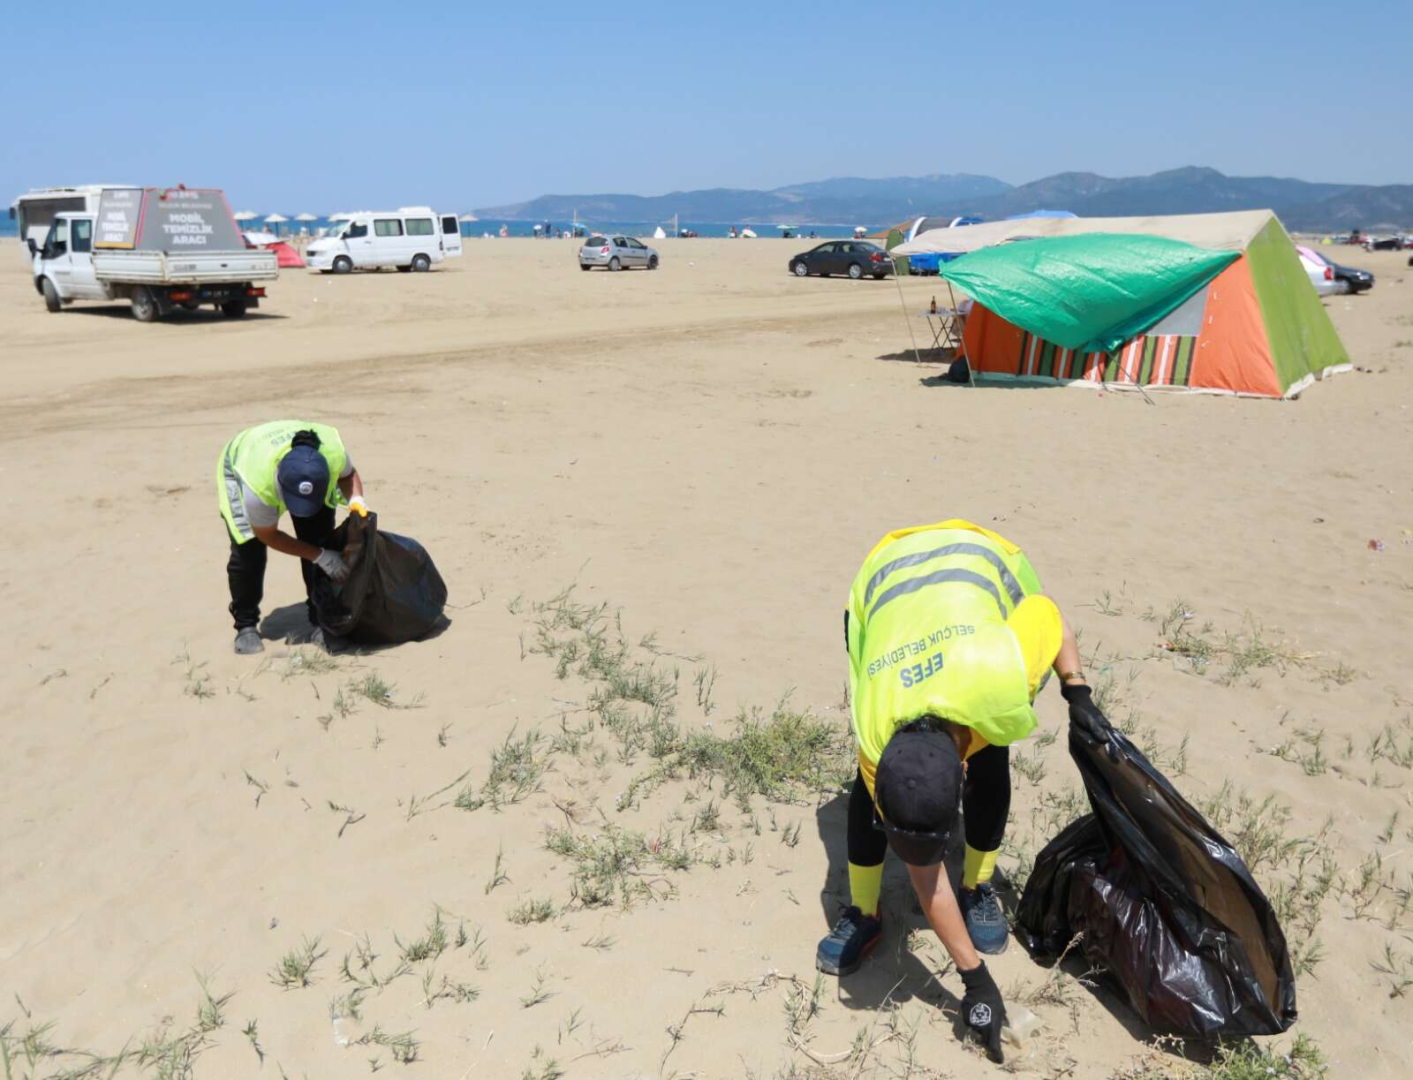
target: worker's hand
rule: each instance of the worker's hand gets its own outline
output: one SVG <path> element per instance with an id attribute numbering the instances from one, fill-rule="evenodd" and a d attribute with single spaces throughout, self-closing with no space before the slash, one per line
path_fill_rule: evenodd
<path id="1" fill-rule="evenodd" d="M 1097 745 L 1107 745 L 1113 733 L 1112 725 L 1093 701 L 1091 688 L 1084 684 L 1062 684 L 1061 689 L 1062 695 L 1068 703 L 1071 727 L 1077 730 L 1087 739 Z"/>
<path id="2" fill-rule="evenodd" d="M 963 1038 L 974 1037 L 983 1044 L 993 1063 L 1002 1064 L 1004 1059 L 1001 1047 L 1001 1031 L 1007 1020 L 1006 1009 L 1000 992 L 983 961 L 976 969 L 960 972 L 966 991 L 961 1003 L 961 1034 Z"/>
<path id="3" fill-rule="evenodd" d="M 314 560 L 316 566 L 334 581 L 341 583 L 348 578 L 350 571 L 340 552 L 329 549 L 321 549 L 320 555 Z"/>
<path id="4" fill-rule="evenodd" d="M 366 518 L 370 512 L 367 503 L 362 495 L 357 495 L 348 500 L 348 508 L 350 513 L 356 513 L 361 517 Z"/>

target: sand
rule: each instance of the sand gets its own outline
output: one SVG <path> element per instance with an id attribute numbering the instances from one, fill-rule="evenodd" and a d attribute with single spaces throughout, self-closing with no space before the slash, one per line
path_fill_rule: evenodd
<path id="1" fill-rule="evenodd" d="M 1413 302 L 1405 255 L 1339 252 L 1380 275 L 1372 294 L 1325 302 L 1361 370 L 1312 387 L 1299 402 L 951 387 L 911 360 L 895 284 L 790 278 L 785 263 L 799 242 L 661 241 L 661 272 L 580 273 L 571 242 L 468 241 L 466 256 L 429 275 L 283 273 L 259 312 L 237 323 L 208 313 L 142 326 L 117 304 L 45 313 L 14 241 L 0 244 L 3 488 L 9 518 L 0 588 L 5 695 L 0 817 L 0 1024 L 52 1024 L 54 1044 L 112 1055 L 167 1025 L 169 1041 L 196 1022 L 198 972 L 229 1002 L 193 1067 L 199 1077 L 362 1076 L 370 1067 L 436 1077 L 599 1077 L 820 1075 L 861 1037 L 873 1050 L 836 1066 L 839 1075 L 985 1075 L 993 1069 L 954 1042 L 950 1017 L 960 989 L 891 867 L 885 944 L 857 976 L 822 983 L 819 1012 L 790 1028 L 785 1005 L 814 988 L 813 951 L 843 897 L 843 797 L 739 807 L 687 777 L 664 784 L 621 812 L 616 801 L 653 758 L 622 762 L 612 733 L 595 732 L 597 748 L 555 755 L 537 793 L 500 811 L 448 805 L 508 735 L 585 728 L 593 685 L 534 652 L 536 607 L 572 583 L 585 603 L 607 602 L 632 644 L 654 633 L 659 669 L 678 672 L 680 723 L 729 735 L 735 714 L 781 700 L 847 728 L 839 610 L 858 561 L 886 529 L 960 514 L 1021 542 L 1081 636 L 1085 655 L 1170 756 L 1186 737 L 1186 771 L 1172 778 L 1195 802 L 1234 787 L 1290 807 L 1289 837 L 1325 834 L 1339 868 L 1318 920 L 1319 962 L 1300 982 L 1300 1023 L 1342 1075 L 1403 1076 L 1413 1067 L 1407 997 L 1391 996 L 1384 946 L 1413 966 L 1408 914 L 1413 772 L 1367 749 L 1387 724 L 1408 741 L 1413 590 Z M 340 427 L 384 525 L 426 543 L 451 587 L 450 625 L 438 637 L 310 671 L 310 654 L 272 638 L 262 659 L 234 657 L 212 476 L 219 447 L 244 425 L 302 415 Z M 1030 999 L 1047 1026 L 1020 1073 L 1105 1078 L 1145 1057 L 1147 1032 L 1105 984 L 1041 993 L 1049 975 L 1015 944 L 991 965 L 1011 1000 Z M 588 909 L 573 901 L 569 860 L 544 848 L 546 828 L 591 837 L 618 827 L 685 840 L 698 862 L 638 879 L 661 898 Z M 1236 672 L 1219 656 L 1203 673 L 1160 646 L 1159 616 L 1179 601 L 1212 636 L 1258 632 L 1303 659 Z M 330 1020 L 344 956 L 367 934 L 383 978 L 440 907 L 452 938 L 444 953 L 361 998 L 361 1019 Z M 1010 837 L 1033 853 L 1048 838 L 1036 810 L 1076 780 L 1061 740 L 1044 749 L 1041 784 L 1018 774 Z M 271 637 L 304 628 L 295 562 L 272 555 L 264 605 Z M 307 935 L 325 951 L 305 988 L 277 987 L 268 973 Z M 334 708 L 340 687 L 374 674 L 396 687 L 393 707 Z M 398 1064 L 389 1045 L 349 1042 L 374 1033 L 416 1032 L 417 1063 Z M 544 924 L 514 925 L 506 913 L 530 899 L 550 899 L 558 913 Z M 1051 689 L 1037 703 L 1043 729 L 1064 731 L 1064 705 Z M 713 664 L 717 674 L 707 715 L 692 680 Z M 1291 879 L 1291 860 L 1256 871 L 1270 890 Z M 906 281 L 909 307 L 925 307 L 936 281 Z M 480 990 L 475 1001 L 433 995 L 445 979 Z M 713 800 L 720 823 L 689 829 Z M 498 850 L 507 879 L 488 891 Z"/>

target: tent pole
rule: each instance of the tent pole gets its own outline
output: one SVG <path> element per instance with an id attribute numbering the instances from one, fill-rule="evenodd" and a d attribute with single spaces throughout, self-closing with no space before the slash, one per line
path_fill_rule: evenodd
<path id="1" fill-rule="evenodd" d="M 905 323 L 909 331 L 916 362 L 920 365 L 921 361 L 913 328 L 901 287 L 901 276 L 897 271 L 895 263 L 894 276 L 902 309 L 905 317 Z"/>
<path id="2" fill-rule="evenodd" d="M 947 282 L 950 305 L 956 319 L 961 325 L 961 331 L 959 337 L 963 359 L 967 366 L 969 385 L 974 389 L 976 388 L 973 367 L 970 361 L 965 342 L 965 323 L 958 312 L 957 304 L 950 280 L 944 278 Z"/>

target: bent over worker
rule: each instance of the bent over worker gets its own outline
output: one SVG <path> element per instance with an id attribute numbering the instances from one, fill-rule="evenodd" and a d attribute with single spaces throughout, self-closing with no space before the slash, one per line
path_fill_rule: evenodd
<path id="1" fill-rule="evenodd" d="M 227 569 L 235 631 L 235 653 L 250 654 L 264 651 L 258 627 L 268 549 L 300 558 L 310 619 L 316 625 L 313 642 L 324 646 L 323 633 L 317 628 L 312 593 L 316 571 L 341 582 L 349 572 L 340 552 L 324 547 L 334 528 L 334 506 L 347 503 L 351 511 L 367 515 L 362 482 L 335 427 L 298 420 L 268 422 L 240 432 L 225 445 L 217 465 L 218 498 L 231 543 Z M 278 530 L 279 519 L 288 509 L 295 536 Z"/>
<path id="2" fill-rule="evenodd" d="M 1038 723 L 1031 703 L 1053 669 L 1059 677 L 1072 722 L 1091 738 L 1103 738 L 1109 723 L 1094 704 L 1081 669 L 1076 640 L 1021 549 L 997 534 L 962 519 L 890 532 L 870 551 L 853 583 L 845 615 L 853 725 L 860 762 L 849 801 L 847 838 L 851 903 L 817 949 L 817 968 L 841 976 L 856 970 L 882 935 L 880 892 L 886 850 L 890 847 L 904 862 L 923 911 L 957 966 L 966 989 L 962 1004 L 963 1035 L 976 1034 L 997 1062 L 1006 1014 L 1002 997 L 979 954 L 1000 954 L 1008 943 L 1008 925 L 990 884 L 1010 804 L 1009 745 L 1028 736 Z M 960 815 L 966 843 L 962 889 L 955 896 L 942 861 Z"/>

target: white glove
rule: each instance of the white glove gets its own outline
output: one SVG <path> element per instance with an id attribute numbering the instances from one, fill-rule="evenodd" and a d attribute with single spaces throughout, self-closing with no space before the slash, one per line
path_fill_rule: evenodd
<path id="1" fill-rule="evenodd" d="M 348 501 L 348 508 L 350 513 L 356 513 L 361 517 L 366 517 L 370 511 L 368 506 L 363 496 L 359 495 L 352 498 Z"/>
<path id="2" fill-rule="evenodd" d="M 343 582 L 348 578 L 350 571 L 347 564 L 339 552 L 329 549 L 321 549 L 320 555 L 315 559 L 315 565 L 335 582 Z"/>

